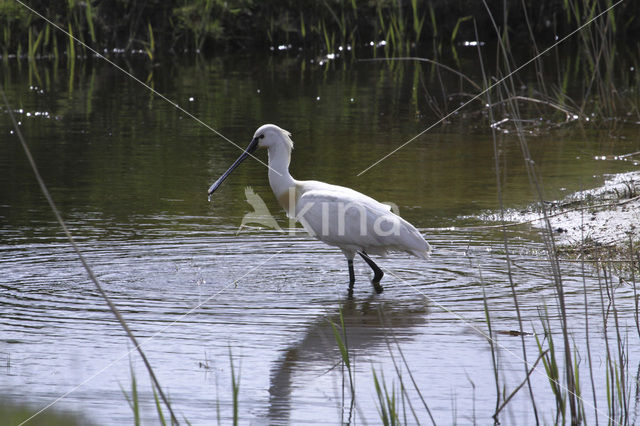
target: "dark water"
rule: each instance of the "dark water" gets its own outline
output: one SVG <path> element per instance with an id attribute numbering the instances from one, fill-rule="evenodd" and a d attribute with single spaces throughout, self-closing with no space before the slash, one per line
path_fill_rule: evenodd
<path id="1" fill-rule="evenodd" d="M 429 423 L 424 406 L 407 373 L 407 365 L 437 423 L 490 423 L 496 399 L 490 348 L 480 331 L 486 332 L 483 291 L 487 298 L 496 331 L 518 329 L 501 232 L 495 229 L 450 229 L 479 224 L 473 217 L 498 208 L 492 134 L 474 106 L 432 130 L 363 175 L 357 174 L 437 120 L 425 96 L 441 87 L 427 66 L 336 61 L 323 65 L 290 55 L 257 56 L 165 61 L 153 67 L 135 58 L 116 62 L 244 148 L 259 125 L 272 122 L 292 132 L 295 144 L 291 172 L 297 179 L 315 179 L 348 186 L 399 206 L 401 215 L 421 229 L 436 250 L 428 262 L 397 254 L 379 262 L 386 272 L 384 294 L 374 295 L 365 263 L 356 263 L 356 297 L 348 301 L 346 261 L 340 252 L 303 234 L 253 227 L 237 229 L 253 207 L 244 200 L 247 185 L 262 198 L 282 229 L 290 226 L 267 186 L 266 168 L 253 160 L 244 163 L 208 204 L 205 191 L 241 151 L 109 65 L 95 60 L 77 61 L 73 69 L 43 61 L 31 67 L 25 62 L 7 62 L 1 68 L 5 90 L 45 182 L 94 271 L 137 335 L 176 411 L 194 424 L 228 423 L 232 413 L 230 353 L 240 382 L 239 411 L 243 424 L 380 423 L 372 368 L 399 397 L 400 376 L 408 391 L 404 404 L 408 423 L 415 422 L 409 403 L 423 422 Z M 99 425 L 133 421 L 121 389 L 131 391 L 130 363 L 137 377 L 144 420 L 157 422 L 152 392 L 143 365 L 99 296 L 61 232 L 38 187 L 3 107 L 1 117 L 0 169 L 0 395 L 33 405 L 34 412 L 66 394 L 55 406 L 84 413 Z M 640 150 L 637 124 L 599 132 L 571 124 L 527 139 L 543 184 L 544 198 L 551 200 L 601 183 L 609 174 L 638 168 L 633 163 L 595 159 Z M 606 422 L 605 357 L 600 292 L 595 270 L 582 271 L 579 263 L 561 263 L 574 342 L 580 354 L 586 415 L 596 417 L 586 363 L 585 285 L 599 419 Z M 525 226 L 507 230 L 512 269 L 526 332 L 543 331 L 538 311 L 546 305 L 554 319 L 557 311 L 550 269 L 538 232 Z M 516 139 L 510 134 L 498 134 L 505 207 L 522 209 L 535 201 Z M 509 393 L 523 380 L 521 338 L 498 334 L 501 382 Z M 629 333 L 629 374 L 635 378 L 638 366 L 632 287 L 622 283 L 616 290 L 622 333 Z M 343 369 L 331 322 L 338 323 L 343 312 L 355 379 L 355 405 L 351 407 L 347 372 Z M 532 376 L 536 404 L 545 423 L 554 422 L 555 401 L 541 365 Z M 532 403 L 525 389 L 504 410 L 503 424 L 533 423 Z M 456 77 L 441 75 L 447 92 L 470 91 Z M 529 363 L 538 356 L 534 336 L 526 336 Z M 442 98 L 439 106 L 451 110 L 459 100 Z"/>

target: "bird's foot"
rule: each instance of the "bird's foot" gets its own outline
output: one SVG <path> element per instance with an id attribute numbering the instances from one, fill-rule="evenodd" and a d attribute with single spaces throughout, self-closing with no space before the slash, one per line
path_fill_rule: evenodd
<path id="1" fill-rule="evenodd" d="M 377 294 L 379 294 L 383 292 L 383 287 L 381 286 L 380 281 L 378 281 L 372 280 L 371 282 Z"/>

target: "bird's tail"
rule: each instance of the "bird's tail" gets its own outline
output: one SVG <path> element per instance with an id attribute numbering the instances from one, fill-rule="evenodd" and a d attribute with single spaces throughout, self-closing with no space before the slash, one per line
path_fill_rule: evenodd
<path id="1" fill-rule="evenodd" d="M 425 239 L 420 232 L 411 225 L 407 223 L 407 234 L 405 234 L 404 242 L 404 250 L 410 253 L 419 258 L 425 259 L 425 260 L 429 259 L 432 249 L 431 245 Z"/>
<path id="2" fill-rule="evenodd" d="M 432 250 L 431 246 L 427 243 L 427 249 L 423 250 L 414 250 L 411 252 L 414 256 L 427 260 L 429 259 L 431 254 Z"/>

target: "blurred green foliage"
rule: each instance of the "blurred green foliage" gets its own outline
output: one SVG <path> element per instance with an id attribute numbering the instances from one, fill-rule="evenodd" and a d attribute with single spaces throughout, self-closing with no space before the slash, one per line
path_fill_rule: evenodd
<path id="1" fill-rule="evenodd" d="M 473 24 L 468 17 L 474 17 L 482 40 L 496 39 L 491 18 L 483 3 L 475 0 L 278 0 L 267 1 L 247 0 L 153 0 L 139 1 L 117 0 L 32 0 L 26 4 L 66 30 L 70 29 L 75 36 L 99 50 L 107 49 L 146 50 L 153 40 L 159 53 L 175 53 L 273 46 L 288 44 L 332 51 L 339 46 L 364 46 L 373 41 L 385 40 L 397 52 L 406 52 L 414 47 L 437 39 L 439 43 L 475 39 Z M 595 14 L 614 4 L 614 0 L 544 0 L 533 2 L 487 0 L 491 14 L 500 27 L 508 31 L 513 45 L 530 45 L 532 36 L 539 42 L 552 41 L 576 28 Z M 15 0 L 0 0 L 0 25 L 3 29 L 1 49 L 4 54 L 58 55 L 71 50 L 66 35 L 59 31 L 46 30 L 47 24 Z M 640 23 L 637 18 L 640 2 L 625 1 L 615 7 L 608 18 L 617 40 L 633 40 L 640 32 Z M 41 42 L 34 46 L 39 36 Z"/>
<path id="2" fill-rule="evenodd" d="M 16 404 L 5 400 L 0 400 L 0 422 L 4 425 L 18 425 L 29 419 L 27 423 L 34 426 L 64 426 L 87 425 L 92 424 L 87 419 L 70 413 L 66 413 L 53 409 L 49 409 L 36 416 L 31 418 L 37 411 L 35 408 L 20 404 Z"/>

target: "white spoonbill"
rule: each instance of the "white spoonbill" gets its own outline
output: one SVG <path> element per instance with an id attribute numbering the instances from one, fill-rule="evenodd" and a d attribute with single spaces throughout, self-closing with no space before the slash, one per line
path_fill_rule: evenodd
<path id="1" fill-rule="evenodd" d="M 289 167 L 293 145 L 290 133 L 273 124 L 265 124 L 256 131 L 249 145 L 242 154 L 231 166 L 208 190 L 210 197 L 238 165 L 259 147 L 268 148 L 269 182 L 274 194 L 289 216 L 298 220 L 309 233 L 327 244 L 339 247 L 347 258 L 349 271 L 349 295 L 353 295 L 353 287 L 355 280 L 353 261 L 356 253 L 360 255 L 373 271 L 372 285 L 377 293 L 381 293 L 383 289 L 380 282 L 384 274 L 368 254 L 385 255 L 390 251 L 400 251 L 412 254 L 420 258 L 427 259 L 431 250 L 430 246 L 414 226 L 392 212 L 390 207 L 352 189 L 316 181 L 299 181 L 294 179 L 289 172 Z"/>

